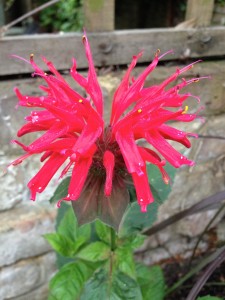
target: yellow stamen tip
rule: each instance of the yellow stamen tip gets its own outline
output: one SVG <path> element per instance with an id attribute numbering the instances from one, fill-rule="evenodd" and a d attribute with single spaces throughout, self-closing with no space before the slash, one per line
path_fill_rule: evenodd
<path id="1" fill-rule="evenodd" d="M 77 102 L 82 103 L 84 101 L 81 99 Z"/>
<path id="2" fill-rule="evenodd" d="M 195 80 L 192 81 L 196 83 L 199 82 L 199 79 L 195 79 Z"/>
<path id="3" fill-rule="evenodd" d="M 182 114 L 188 113 L 187 112 L 189 108 L 188 106 L 185 106 L 184 111 L 183 110 Z"/>
<path id="4" fill-rule="evenodd" d="M 155 57 L 157 57 L 160 53 L 160 49 L 157 49 L 156 54 L 155 52 Z"/>
<path id="5" fill-rule="evenodd" d="M 142 109 L 138 109 L 137 112 L 140 113 L 142 112 Z"/>

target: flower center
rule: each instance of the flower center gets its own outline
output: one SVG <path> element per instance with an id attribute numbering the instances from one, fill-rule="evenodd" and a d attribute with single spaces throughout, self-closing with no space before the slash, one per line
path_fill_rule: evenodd
<path id="1" fill-rule="evenodd" d="M 102 137 L 100 137 L 96 143 L 98 149 L 97 150 L 93 158 L 93 161 L 90 169 L 90 173 L 94 174 L 95 176 L 104 177 L 106 176 L 106 171 L 103 162 L 104 152 L 109 151 L 113 154 L 115 159 L 114 176 L 116 175 L 125 176 L 127 173 L 125 163 L 119 147 L 116 141 L 112 137 L 112 133 L 111 126 L 107 126 L 105 129 Z"/>

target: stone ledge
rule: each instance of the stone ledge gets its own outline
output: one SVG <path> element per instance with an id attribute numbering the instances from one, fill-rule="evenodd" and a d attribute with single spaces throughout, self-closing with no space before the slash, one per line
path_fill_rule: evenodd
<path id="1" fill-rule="evenodd" d="M 40 287 L 41 285 L 46 284 L 55 272 L 56 271 L 55 262 L 55 253 L 48 253 L 48 254 L 32 259 L 23 260 L 12 266 L 2 268 L 0 271 L 0 281 L 1 285 L 0 292 L 0 299 L 2 300 L 11 298 L 16 297 L 17 300 L 19 296 L 28 293 Z"/>
<path id="2" fill-rule="evenodd" d="M 50 232 L 54 232 L 54 221 L 56 213 L 55 209 L 53 210 L 49 207 L 40 206 L 38 204 L 34 206 L 25 205 L 21 205 L 17 207 L 12 210 L 6 211 L 1 213 L 0 236 L 0 267 L 12 264 L 20 260 L 25 258 L 32 257 L 48 252 L 51 248 L 45 240 L 42 235 Z"/>

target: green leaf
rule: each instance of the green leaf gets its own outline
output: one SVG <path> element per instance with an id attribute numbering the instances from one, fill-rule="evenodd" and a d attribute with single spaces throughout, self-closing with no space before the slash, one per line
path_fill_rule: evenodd
<path id="1" fill-rule="evenodd" d="M 69 239 L 73 241 L 75 241 L 77 237 L 77 233 L 78 227 L 76 217 L 71 207 L 65 213 L 59 225 L 58 224 L 57 232 L 58 234 L 63 235 Z"/>
<path id="2" fill-rule="evenodd" d="M 55 233 L 51 233 L 49 234 L 45 234 L 44 237 L 52 247 L 55 251 L 63 256 L 70 257 L 74 257 L 74 255 L 76 251 L 74 243 L 69 239 L 65 236 Z"/>
<path id="3" fill-rule="evenodd" d="M 68 202 L 62 202 L 60 207 L 57 211 L 56 224 L 56 231 L 60 223 L 68 209 L 72 208 L 71 207 L 70 203 L 69 205 Z"/>
<path id="4" fill-rule="evenodd" d="M 197 300 L 224 300 L 222 298 L 208 295 L 207 296 L 199 297 L 198 296 Z"/>
<path id="5" fill-rule="evenodd" d="M 79 227 L 78 228 L 78 237 L 83 237 L 85 241 L 89 241 L 91 237 L 91 224 L 85 224 Z"/>
<path id="6" fill-rule="evenodd" d="M 53 203 L 60 200 L 65 197 L 66 197 L 66 196 L 68 192 L 68 188 L 71 178 L 72 177 L 68 177 L 63 180 L 62 181 L 58 186 L 55 191 L 53 196 L 52 196 L 49 201 L 51 202 L 49 203 Z"/>
<path id="7" fill-rule="evenodd" d="M 107 243 L 108 244 L 112 243 L 111 242 L 111 232 L 112 228 L 108 226 L 99 220 L 96 220 L 95 225 L 96 232 L 100 240 L 101 240 Z"/>
<path id="8" fill-rule="evenodd" d="M 94 262 L 106 260 L 110 256 L 111 252 L 111 251 L 110 247 L 106 244 L 102 242 L 97 241 L 97 242 L 92 243 L 87 246 L 79 251 L 79 253 L 77 253 L 77 258 L 79 258 L 87 261 Z"/>
<path id="9" fill-rule="evenodd" d="M 168 198 L 169 194 L 171 191 L 171 184 L 173 181 L 176 173 L 176 169 L 169 164 L 167 164 L 164 168 L 170 177 L 171 181 L 170 184 L 165 184 L 162 178 L 161 172 L 159 170 L 155 165 L 151 164 L 147 164 L 147 170 L 149 182 L 150 183 L 152 192 L 155 199 L 157 201 L 161 204 L 162 203 Z"/>
<path id="10" fill-rule="evenodd" d="M 119 230 L 119 236 L 122 236 L 121 237 L 130 235 L 136 232 L 142 231 L 143 229 L 151 226 L 156 220 L 157 219 L 158 203 L 154 202 L 148 206 L 148 210 L 145 214 L 140 211 L 140 207 L 137 202 L 135 202 L 130 205 L 125 214 L 121 223 Z"/>
<path id="11" fill-rule="evenodd" d="M 121 222 L 119 229 L 119 236 L 126 236 L 131 234 L 135 232 L 141 231 L 146 228 L 148 228 L 156 221 L 157 217 L 158 206 L 166 200 L 171 190 L 171 186 L 167 185 L 163 182 L 161 174 L 157 167 L 149 163 L 147 166 L 148 177 L 151 187 L 155 201 L 152 204 L 148 205 L 148 209 L 147 213 L 141 213 L 140 208 L 137 202 L 132 202 L 126 211 Z M 173 181 L 176 171 L 173 167 L 168 164 L 165 169 Z M 130 195 L 133 197 L 132 189 L 129 189 Z"/>
<path id="12" fill-rule="evenodd" d="M 60 269 L 64 264 L 69 262 L 70 260 L 63 258 L 65 257 L 70 258 L 74 258 L 77 252 L 86 242 L 90 240 L 91 229 L 89 224 L 85 225 L 78 229 L 77 221 L 74 212 L 70 206 L 66 205 L 64 208 L 63 216 L 60 217 L 60 224 L 58 220 L 57 233 L 47 234 L 44 237 L 50 244 L 57 253 L 57 264 Z"/>
<path id="13" fill-rule="evenodd" d="M 146 266 L 141 264 L 137 264 L 136 267 L 137 276 L 137 280 L 140 286 L 143 298 L 143 300 L 148 300 L 152 299 L 157 300 L 163 300 L 165 296 L 165 288 L 166 288 L 164 276 L 162 271 L 160 267 L 159 266 L 147 267 Z"/>
<path id="14" fill-rule="evenodd" d="M 117 269 L 123 273 L 134 279 L 136 278 L 136 273 L 134 260 L 133 253 L 132 249 L 128 247 L 120 247 L 116 249 L 114 253 L 115 257 L 114 255 L 114 268 Z"/>
<path id="15" fill-rule="evenodd" d="M 139 234 L 134 234 L 130 236 L 125 238 L 124 241 L 122 238 L 123 242 L 123 246 L 124 245 L 128 247 L 133 250 L 134 250 L 140 247 L 143 243 L 146 238 L 146 236 Z"/>
<path id="16" fill-rule="evenodd" d="M 94 264 L 87 264 L 81 261 L 77 261 L 63 266 L 60 270 L 51 280 L 49 286 L 49 295 L 48 300 L 73 300 L 78 299 L 79 296 L 84 284 L 90 277 L 96 269 L 98 265 Z"/>
<path id="17" fill-rule="evenodd" d="M 113 274 L 110 275 L 106 270 L 102 268 L 94 274 L 94 276 L 87 282 L 81 295 L 80 300 L 91 300 L 95 299 L 114 300 L 142 300 L 142 297 L 140 289 L 136 281 L 131 278 L 125 274 L 121 272 L 117 271 Z"/>

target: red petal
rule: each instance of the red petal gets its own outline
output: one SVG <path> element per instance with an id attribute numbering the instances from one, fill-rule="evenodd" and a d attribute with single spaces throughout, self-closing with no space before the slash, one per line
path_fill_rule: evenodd
<path id="1" fill-rule="evenodd" d="M 72 175 L 68 191 L 68 194 L 65 200 L 77 200 L 79 197 L 81 193 L 88 174 L 88 172 L 92 162 L 92 156 L 87 158 L 82 158 L 77 162 L 76 162 L 72 172 Z"/>
<path id="2" fill-rule="evenodd" d="M 112 107 L 111 117 L 110 124 L 113 124 L 116 120 L 116 111 L 118 107 L 118 105 L 120 105 L 123 100 L 124 96 L 127 91 L 129 87 L 130 79 L 130 75 L 132 71 L 136 65 L 138 58 L 142 56 L 143 52 L 140 52 L 137 56 L 133 56 L 133 57 L 132 61 L 121 82 L 114 95 Z"/>
<path id="3" fill-rule="evenodd" d="M 28 146 L 29 151 L 33 153 L 38 152 L 40 152 L 46 149 L 46 148 L 51 142 L 60 137 L 66 134 L 68 130 L 67 126 L 64 126 L 66 125 L 59 123 L 57 123 L 51 127 L 48 131 L 39 138 L 37 139 L 32 143 Z"/>
<path id="4" fill-rule="evenodd" d="M 101 134 L 102 132 L 102 128 L 96 121 L 92 120 L 92 117 L 90 117 L 89 120 L 83 130 L 76 143 L 74 147 L 72 148 L 73 152 L 78 153 L 82 155 L 86 155 L 85 154 L 94 144 Z"/>
<path id="5" fill-rule="evenodd" d="M 160 134 L 165 138 L 168 139 L 178 142 L 182 144 L 188 148 L 192 147 L 190 142 L 187 138 L 187 136 L 188 134 L 175 128 L 171 127 L 167 125 L 164 124 L 160 126 L 159 129 Z"/>
<path id="6" fill-rule="evenodd" d="M 67 82 L 65 80 L 61 75 L 56 69 L 51 61 L 49 61 L 44 57 L 42 57 L 43 60 L 46 64 L 51 72 L 60 80 L 65 83 Z"/>
<path id="7" fill-rule="evenodd" d="M 39 193 L 43 192 L 47 185 L 61 165 L 64 163 L 67 158 L 66 156 L 61 155 L 57 153 L 56 153 L 52 155 L 51 155 L 47 162 L 45 163 L 39 171 L 30 181 L 27 185 L 31 192 L 31 200 L 35 200 L 36 195 L 37 191 Z"/>
<path id="8" fill-rule="evenodd" d="M 138 174 L 134 173 L 133 172 L 132 176 L 134 183 L 137 196 L 137 200 L 140 206 L 141 206 L 141 210 L 142 212 L 146 212 L 147 210 L 147 205 L 148 205 L 154 201 L 153 195 L 152 195 L 149 184 L 146 169 L 146 167 L 143 167 L 142 170 L 143 174 L 142 176 L 138 176 Z"/>
<path id="9" fill-rule="evenodd" d="M 134 139 L 133 133 L 127 129 L 125 128 L 124 128 L 119 131 L 116 132 L 116 139 L 119 146 L 125 162 L 127 168 L 129 173 L 134 173 L 134 172 L 140 175 L 143 174 L 142 170 L 142 166 L 144 166 L 144 163 Z"/>
<path id="10" fill-rule="evenodd" d="M 194 163 L 193 161 L 189 160 L 184 156 L 182 155 L 171 146 L 156 130 L 152 130 L 147 133 L 146 134 L 146 140 L 156 149 L 163 155 L 165 159 L 175 167 L 177 168 L 185 164 L 192 166 Z"/>
<path id="11" fill-rule="evenodd" d="M 107 150 L 108 151 L 105 151 L 103 158 L 103 163 L 106 170 L 106 179 L 104 191 L 106 196 L 110 196 L 111 195 L 112 187 L 113 175 L 115 163 L 115 158 L 112 152 Z"/>
<path id="12" fill-rule="evenodd" d="M 116 110 L 113 117 L 114 121 L 114 123 L 118 120 L 121 115 L 133 102 L 138 100 L 139 99 L 141 95 L 140 92 L 143 87 L 145 80 L 149 74 L 150 73 L 154 70 L 158 62 L 158 56 L 156 55 L 154 59 L 150 65 L 143 71 L 133 83 L 131 86 L 123 96 L 121 99 L 120 103 L 118 103 Z"/>

